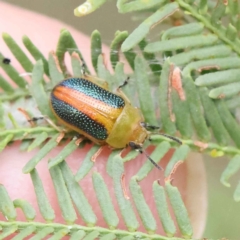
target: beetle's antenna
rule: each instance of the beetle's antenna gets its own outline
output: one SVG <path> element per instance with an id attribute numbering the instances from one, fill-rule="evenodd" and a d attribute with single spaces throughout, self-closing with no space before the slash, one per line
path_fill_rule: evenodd
<path id="1" fill-rule="evenodd" d="M 151 158 L 145 151 L 141 150 L 138 151 L 142 154 L 142 153 L 149 159 L 147 160 L 151 160 L 150 161 L 157 169 L 162 170 L 164 169 L 160 166 L 154 161 L 153 162 L 153 158 L 152 160 Z"/>
<path id="2" fill-rule="evenodd" d="M 182 145 L 182 141 L 175 137 L 165 134 L 161 133 L 158 133 L 156 134 L 164 136 L 180 144 L 181 145 Z M 160 127 L 156 126 L 149 125 L 148 123 L 142 122 L 141 125 L 142 126 L 147 129 L 152 130 L 160 129 Z"/>
<path id="3" fill-rule="evenodd" d="M 157 169 L 162 170 L 164 169 L 160 166 L 154 161 L 153 160 L 142 148 L 141 146 L 136 144 L 137 143 L 131 142 L 129 142 L 129 146 L 133 149 L 140 152 L 141 154 L 143 153 Z"/>
<path id="4" fill-rule="evenodd" d="M 39 120 L 46 119 L 42 116 L 40 117 L 34 117 L 30 119 L 28 119 L 28 122 L 35 122 Z"/>
<path id="5" fill-rule="evenodd" d="M 180 144 L 181 145 L 182 145 L 182 141 L 177 138 L 166 134 L 160 133 L 158 133 L 158 134 L 166 137 Z"/>

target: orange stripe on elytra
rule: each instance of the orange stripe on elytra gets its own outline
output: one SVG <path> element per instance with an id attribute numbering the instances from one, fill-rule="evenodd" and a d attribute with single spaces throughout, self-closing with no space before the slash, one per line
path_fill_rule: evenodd
<path id="1" fill-rule="evenodd" d="M 120 114 L 122 112 L 122 108 L 114 108 L 99 100 L 93 98 L 73 89 L 67 88 L 63 86 L 57 86 L 53 91 L 54 96 L 60 100 L 68 104 L 82 112 L 88 116 L 95 121 L 102 124 L 107 129 L 109 133 L 110 132 L 117 118 Z"/>

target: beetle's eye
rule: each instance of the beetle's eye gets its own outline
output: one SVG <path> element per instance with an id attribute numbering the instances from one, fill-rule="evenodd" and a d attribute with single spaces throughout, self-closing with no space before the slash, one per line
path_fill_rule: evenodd
<path id="1" fill-rule="evenodd" d="M 134 142 L 129 142 L 129 144 L 128 144 L 132 149 L 136 150 L 140 150 L 141 148 L 142 147 Z"/>

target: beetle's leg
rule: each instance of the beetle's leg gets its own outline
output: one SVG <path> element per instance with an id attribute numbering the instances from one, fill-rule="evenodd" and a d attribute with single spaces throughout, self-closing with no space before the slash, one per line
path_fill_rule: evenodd
<path id="1" fill-rule="evenodd" d="M 154 166 L 160 170 L 163 170 L 163 168 L 158 165 L 155 161 L 154 162 L 152 158 L 151 160 L 151 157 L 143 150 L 141 145 L 137 144 L 134 142 L 129 142 L 129 146 L 133 149 L 140 152 L 141 154 L 143 153 Z"/>
<path id="2" fill-rule="evenodd" d="M 84 59 L 81 59 L 82 63 L 82 70 L 81 68 L 82 76 L 83 78 L 93 83 L 98 85 L 103 88 L 107 90 L 109 90 L 108 87 L 108 82 L 107 84 L 106 80 L 104 80 L 95 76 L 92 76 L 86 73 L 86 65 L 84 61 L 82 60 Z"/>
<path id="3" fill-rule="evenodd" d="M 53 121 L 46 116 L 43 116 L 39 117 L 33 117 L 33 118 L 28 120 L 29 122 L 33 122 L 44 119 L 46 121 L 47 121 L 50 126 L 51 126 L 60 133 L 56 141 L 59 143 L 64 137 L 65 135 L 68 131 L 68 129 L 62 129 L 57 126 Z M 76 140 L 75 143 L 78 147 L 80 144 L 84 139 L 85 138 L 81 137 L 83 136 L 79 134 L 75 136 Z"/>
<path id="4" fill-rule="evenodd" d="M 95 76 L 91 76 L 91 75 L 86 73 L 86 64 L 82 58 L 81 59 L 82 63 L 81 68 L 82 75 L 85 79 L 90 81 L 94 83 L 107 90 L 108 90 L 108 83 L 104 80 Z"/>
<path id="5" fill-rule="evenodd" d="M 19 111 L 24 115 L 27 120 L 31 125 L 33 128 L 34 126 L 34 122 L 39 121 L 37 120 L 42 120 L 42 119 L 46 120 L 49 124 L 50 125 L 55 129 L 60 132 L 67 132 L 61 129 L 52 121 L 46 116 L 33 117 L 31 118 L 29 114 L 26 110 L 22 108 L 18 108 L 18 112 Z"/>
<path id="6" fill-rule="evenodd" d="M 84 74 L 84 79 L 85 79 L 101 87 L 101 88 L 105 88 L 104 89 L 109 91 L 108 84 L 106 81 L 100 78 L 86 74 L 85 76 Z"/>
<path id="7" fill-rule="evenodd" d="M 82 63 L 81 68 L 82 75 L 84 76 L 88 75 L 86 73 L 86 64 L 82 58 L 81 59 Z"/>
<path id="8" fill-rule="evenodd" d="M 34 117 L 32 118 L 27 118 L 27 120 L 30 124 L 32 128 L 33 126 L 34 128 L 35 124 L 36 121 L 44 119 L 44 117 Z"/>
<path id="9" fill-rule="evenodd" d="M 47 120 L 47 123 L 59 132 L 65 132 L 63 133 L 67 132 L 67 130 L 59 128 L 51 119 L 46 116 L 43 116 L 39 117 L 34 117 L 30 119 L 28 119 L 28 122 L 33 122 L 44 119 L 46 122 Z"/>
<path id="10" fill-rule="evenodd" d="M 30 119 L 28 119 L 28 122 L 35 122 L 39 120 L 46 119 L 42 116 L 38 117 L 34 117 Z"/>
<path id="11" fill-rule="evenodd" d="M 18 108 L 18 111 L 22 113 L 27 120 L 31 125 L 33 128 L 35 126 L 34 122 L 40 119 L 43 119 L 43 117 L 37 117 L 31 118 L 31 117 L 28 112 L 24 109 L 22 108 Z"/>
<path id="12" fill-rule="evenodd" d="M 122 88 L 128 84 L 130 77 L 127 77 L 127 78 L 122 85 L 119 86 L 116 91 L 119 95 L 120 96 L 127 102 L 130 104 L 131 104 L 130 100 L 128 98 L 124 93 L 122 90 Z"/>
<path id="13" fill-rule="evenodd" d="M 123 82 L 124 83 L 117 88 L 120 89 L 127 85 L 129 81 L 130 77 L 126 77 L 128 78 Z"/>
<path id="14" fill-rule="evenodd" d="M 26 116 L 28 121 L 29 122 L 30 122 L 32 127 L 34 127 L 34 125 L 32 123 L 42 119 L 46 120 L 49 124 L 50 125 L 59 132 L 59 136 L 57 137 L 56 142 L 58 143 L 64 138 L 66 131 L 65 129 L 61 129 L 50 119 L 46 116 L 42 116 L 38 117 L 29 118 L 29 116 Z M 22 113 L 22 110 L 21 111 Z"/>
<path id="15" fill-rule="evenodd" d="M 86 69 L 86 64 L 84 60 L 80 57 L 81 62 L 82 62 L 81 66 L 81 70 L 82 76 L 83 78 L 92 82 L 107 90 L 109 90 L 108 85 L 108 83 L 104 80 L 95 76 L 91 76 L 91 75 L 87 73 Z"/>

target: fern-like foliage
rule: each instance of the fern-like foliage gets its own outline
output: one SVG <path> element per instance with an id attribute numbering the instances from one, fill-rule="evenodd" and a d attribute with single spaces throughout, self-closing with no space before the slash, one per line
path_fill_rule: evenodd
<path id="1" fill-rule="evenodd" d="M 150 157 L 159 162 L 170 148 L 176 149 L 165 170 L 165 185 L 161 186 L 156 180 L 152 186 L 157 211 L 167 237 L 155 234 L 158 229 L 155 219 L 145 199 L 139 183 L 152 171 L 153 166 L 147 161 L 129 182 L 130 190 L 133 203 L 129 202 L 123 190 L 124 163 L 135 158 L 137 153 L 131 152 L 122 158 L 120 151 L 112 151 L 107 162 L 107 171 L 113 182 L 115 197 L 122 216 L 116 214 L 105 180 L 100 173 L 92 173 L 92 182 L 103 216 L 108 228 L 97 227 L 98 223 L 94 211 L 79 183 L 93 168 L 92 156 L 98 153 L 100 146 L 92 146 L 75 175 L 72 172 L 65 160 L 73 151 L 84 146 L 85 142 L 78 144 L 72 134 L 66 135 L 71 139 L 58 155 L 51 159 L 48 164 L 49 169 L 65 224 L 53 223 L 55 216 L 36 168 L 37 164 L 59 143 L 59 132 L 50 125 L 20 126 L 16 118 L 6 112 L 6 105 L 11 103 L 11 107 L 19 108 L 28 117 L 35 117 L 35 112 L 21 105 L 21 99 L 30 97 L 29 102 L 34 100 L 40 112 L 55 123 L 55 119 L 48 105 L 48 91 L 58 82 L 71 75 L 64 62 L 66 52 L 70 53 L 73 76 L 80 77 L 82 56 L 71 34 L 66 30 L 62 30 L 56 51 L 49 54 L 47 60 L 26 35 L 22 42 L 37 62 L 33 64 L 24 52 L 7 33 L 3 33 L 3 39 L 25 71 L 31 73 L 31 84 L 27 82 L 12 65 L 6 65 L 1 61 L 0 66 L 17 86 L 13 88 L 4 77 L 0 75 L 0 86 L 3 91 L 0 97 L 1 102 L 0 107 L 0 149 L 2 150 L 13 141 L 22 140 L 22 149 L 29 150 L 40 147 L 39 152 L 23 167 L 23 173 L 31 176 L 41 214 L 47 223 L 34 222 L 35 211 L 28 201 L 21 199 L 11 200 L 4 185 L 0 185 L 0 210 L 9 221 L 0 222 L 1 231 L 0 235 L 2 239 L 17 232 L 16 239 L 22 239 L 34 233 L 33 239 L 42 239 L 49 235 L 53 239 L 60 239 L 67 234 L 73 239 L 173 239 L 177 229 L 170 215 L 167 201 L 168 197 L 183 238 L 191 238 L 193 234 L 187 211 L 177 188 L 171 185 L 170 176 L 179 161 L 185 159 L 190 151 L 200 151 L 208 153 L 214 157 L 226 155 L 232 157 L 221 177 L 221 182 L 229 187 L 228 179 L 240 169 L 240 129 L 235 113 L 240 104 L 238 93 L 240 89 L 238 75 L 240 71 L 239 44 L 238 34 L 240 26 L 240 20 L 236 17 L 237 1 L 219 1 L 217 6 L 207 1 L 178 0 L 174 2 L 157 0 L 147 1 L 121 1 L 116 2 L 120 13 L 139 11 L 143 14 L 148 14 L 147 18 L 131 33 L 117 31 L 111 45 L 111 63 L 114 70 L 114 75 L 105 68 L 101 51 L 101 34 L 97 31 L 92 32 L 92 63 L 98 76 L 107 81 L 111 89 L 119 86 L 126 77 L 122 64 L 119 60 L 121 50 L 133 71 L 130 82 L 124 91 L 133 103 L 140 106 L 146 122 L 155 125 L 161 122 L 164 132 L 173 135 L 178 133 L 183 143 L 180 147 L 169 139 L 156 135 L 151 137 L 152 143 L 156 146 Z M 160 40 L 156 42 L 147 42 L 147 37 L 152 27 L 164 21 L 172 22 L 176 25 L 162 32 Z M 83 15 L 93 11 L 106 1 L 88 1 L 74 11 L 78 15 Z M 28 222 L 16 221 L 16 208 L 21 208 Z M 133 204 L 147 233 L 137 232 L 140 223 L 133 209 Z M 119 217 L 123 220 L 128 231 L 118 230 Z M 73 225 L 77 218 L 78 212 L 86 226 Z M 240 201 L 240 183 L 234 193 L 234 201 Z M 229 17 L 227 26 L 222 25 L 222 17 Z M 160 118 L 155 114 L 160 110 Z M 0 59 L 5 58 L 0 53 Z M 147 73 L 150 68 L 152 74 Z M 88 6 L 88 12 L 84 7 Z M 139 54 L 135 53 L 137 48 Z"/>

